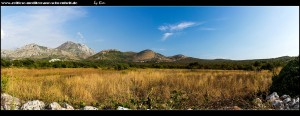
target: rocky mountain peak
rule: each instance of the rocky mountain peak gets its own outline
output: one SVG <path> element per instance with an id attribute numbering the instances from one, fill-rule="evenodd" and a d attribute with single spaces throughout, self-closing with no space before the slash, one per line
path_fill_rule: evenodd
<path id="1" fill-rule="evenodd" d="M 84 44 L 76 43 L 75 43 L 71 41 L 68 41 L 64 43 L 56 48 L 57 49 L 62 50 L 76 54 L 77 56 L 82 58 L 86 58 L 90 56 L 95 54 L 94 50 L 93 50 L 85 45 Z"/>
<path id="2" fill-rule="evenodd" d="M 28 44 L 20 48 L 29 48 L 38 47 L 38 45 L 34 43 L 30 43 L 32 44 Z"/>
<path id="3" fill-rule="evenodd" d="M 66 41 L 66 42 L 57 47 L 58 48 L 64 48 L 74 46 L 78 45 L 77 44 L 71 41 Z"/>
<path id="4" fill-rule="evenodd" d="M 47 47 L 41 46 L 34 43 L 30 43 L 32 44 L 28 44 L 22 47 L 17 49 L 18 50 L 42 50 L 49 49 Z"/>
<path id="5" fill-rule="evenodd" d="M 149 49 L 147 49 L 140 52 L 141 53 L 155 53 L 155 52 Z"/>
<path id="6" fill-rule="evenodd" d="M 101 53 L 105 53 L 103 54 L 110 52 L 121 52 L 119 50 L 115 49 L 106 49 L 108 50 L 103 50 L 99 52 Z"/>
<path id="7" fill-rule="evenodd" d="M 34 43 L 32 43 L 30 44 L 25 45 L 25 47 L 33 47 L 40 46 Z"/>
<path id="8" fill-rule="evenodd" d="M 176 54 L 178 55 L 174 55 L 174 57 L 187 57 L 181 54 Z"/>
<path id="9" fill-rule="evenodd" d="M 75 44 L 75 43 L 71 41 L 67 41 L 64 43 Z"/>
<path id="10" fill-rule="evenodd" d="M 147 50 L 144 50 L 138 53 L 134 56 L 133 61 L 139 62 L 152 61 L 159 61 L 157 62 L 164 61 L 170 61 L 170 59 L 164 56 L 149 49 L 145 49 Z"/>
<path id="11" fill-rule="evenodd" d="M 175 61 L 187 58 L 187 57 L 181 54 L 177 54 L 179 55 L 175 55 L 168 58 L 173 59 L 171 60 Z"/>
<path id="12" fill-rule="evenodd" d="M 83 59 L 88 57 L 94 54 L 95 52 L 84 44 L 75 43 L 71 41 L 67 41 L 58 47 L 53 49 L 53 48 L 44 47 L 34 43 L 28 44 L 20 48 L 18 48 L 15 50 L 10 50 L 12 51 L 6 50 L 1 50 L 1 57 L 11 58 L 14 59 L 33 58 L 37 59 L 52 58 L 72 59 Z"/>

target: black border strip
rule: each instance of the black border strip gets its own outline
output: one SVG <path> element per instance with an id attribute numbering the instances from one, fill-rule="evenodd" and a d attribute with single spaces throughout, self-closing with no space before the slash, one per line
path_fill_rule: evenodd
<path id="1" fill-rule="evenodd" d="M 73 115 L 72 112 L 75 115 L 83 116 L 95 114 L 98 115 L 108 114 L 108 116 L 112 116 L 120 114 L 120 116 L 128 116 L 126 115 L 132 116 L 151 115 L 149 116 L 158 114 L 164 116 L 171 116 L 175 115 L 184 116 L 192 116 L 203 115 L 207 114 L 213 116 L 218 114 L 227 116 L 228 115 L 232 116 L 236 115 L 239 116 L 247 114 L 252 115 L 264 115 L 265 112 L 268 115 L 277 116 L 275 115 L 283 116 L 293 114 L 298 114 L 299 110 L 248 110 L 200 110 L 150 110 L 96 110 L 92 111 L 82 110 L 71 110 L 67 111 L 57 110 L 51 111 L 53 110 L 40 110 L 32 111 L 34 110 L 27 111 L 23 110 L 20 110 L 16 111 L 1 111 L 1 114 L 14 115 L 21 114 L 23 115 L 27 113 L 31 115 L 32 116 L 36 115 L 40 116 L 46 113 L 46 114 L 51 115 L 56 114 L 65 115 L 63 114 L 69 115 Z"/>
<path id="2" fill-rule="evenodd" d="M 1 6 L 237 6 L 235 5 L 242 6 L 294 6 L 299 6 L 299 1 L 297 0 L 1 0 Z"/>

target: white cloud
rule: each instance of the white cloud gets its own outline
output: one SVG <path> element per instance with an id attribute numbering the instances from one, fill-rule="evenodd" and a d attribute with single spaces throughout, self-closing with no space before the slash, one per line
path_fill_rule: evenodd
<path id="1" fill-rule="evenodd" d="M 170 37 L 171 36 L 177 33 L 178 33 L 183 30 L 190 27 L 197 26 L 203 24 L 203 21 L 202 23 L 190 22 L 181 22 L 181 23 L 170 25 L 165 25 L 159 26 L 159 28 L 158 29 L 163 32 L 164 32 L 162 39 L 163 41 Z"/>
<path id="2" fill-rule="evenodd" d="M 82 33 L 81 32 L 77 32 L 77 34 L 79 38 L 79 43 L 84 43 L 85 45 L 86 42 L 84 37 Z"/>
<path id="3" fill-rule="evenodd" d="M 170 28 L 167 26 L 161 26 L 160 25 L 159 30 L 164 31 L 168 30 Z"/>
<path id="4" fill-rule="evenodd" d="M 181 22 L 183 23 L 178 23 L 180 24 L 170 26 L 170 30 L 172 31 L 173 30 L 181 30 L 195 25 L 197 23 L 193 22 Z"/>
<path id="5" fill-rule="evenodd" d="M 66 31 L 67 30 L 63 25 L 72 20 L 83 16 L 87 13 L 79 7 L 26 7 L 19 11 L 9 14 L 10 15 L 1 16 L 1 29 L 4 28 L 5 30 L 5 39 L 2 39 L 1 44 L 1 48 L 6 49 L 11 49 L 19 47 L 31 43 L 35 43 L 40 45 L 47 46 L 54 48 L 66 41 L 75 41 L 72 35 L 67 34 Z"/>
<path id="6" fill-rule="evenodd" d="M 82 39 L 85 37 L 79 32 L 77 32 L 77 35 Z"/>
<path id="7" fill-rule="evenodd" d="M 159 27 L 158 29 L 162 31 L 174 31 L 183 30 L 183 29 L 198 25 L 196 22 L 182 22 L 177 24 L 171 25 L 164 25 Z M 199 24 L 201 24 L 200 22 Z"/>
<path id="8" fill-rule="evenodd" d="M 173 35 L 173 33 L 164 33 L 163 37 L 162 38 L 163 41 L 167 39 L 169 37 Z"/>

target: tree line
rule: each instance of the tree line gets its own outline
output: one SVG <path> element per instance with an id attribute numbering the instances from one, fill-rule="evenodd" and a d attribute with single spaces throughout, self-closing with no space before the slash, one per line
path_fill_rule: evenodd
<path id="1" fill-rule="evenodd" d="M 1 59 L 1 67 L 15 67 L 38 68 L 102 68 L 111 69 L 122 70 L 130 68 L 148 68 L 171 69 L 207 69 L 230 70 L 246 70 L 255 71 L 268 70 L 272 71 L 277 67 L 282 67 L 286 65 L 287 61 L 281 60 L 266 60 L 260 61 L 262 60 L 237 61 L 212 61 L 192 62 L 188 63 L 168 62 L 163 62 L 159 63 L 155 62 L 146 62 L 142 63 L 138 62 L 124 62 L 107 60 L 95 61 L 82 60 L 80 61 L 60 61 L 50 62 L 47 60 L 34 60 L 30 59 L 14 60 Z"/>

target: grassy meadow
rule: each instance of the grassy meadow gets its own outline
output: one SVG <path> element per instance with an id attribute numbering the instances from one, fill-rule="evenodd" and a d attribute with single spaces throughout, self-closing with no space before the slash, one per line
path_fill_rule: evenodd
<path id="1" fill-rule="evenodd" d="M 24 101 L 33 100 L 40 100 L 48 104 L 52 102 L 57 102 L 59 103 L 66 102 L 77 108 L 79 108 L 87 105 L 91 105 L 101 109 L 115 109 L 119 106 L 127 107 L 133 109 L 217 109 L 221 109 L 225 107 L 230 107 L 236 105 L 244 109 L 250 109 L 255 108 L 251 102 L 254 98 L 258 97 L 262 98 L 266 94 L 268 94 L 268 90 L 272 82 L 272 73 L 268 71 L 262 71 L 258 72 L 252 71 L 230 70 L 204 70 L 174 69 L 134 69 L 117 71 L 115 70 L 105 70 L 90 68 L 61 68 L 37 69 L 15 68 L 5 68 L 1 70 L 1 80 L 6 80 L 2 84 L 4 92 L 19 98 Z"/>

